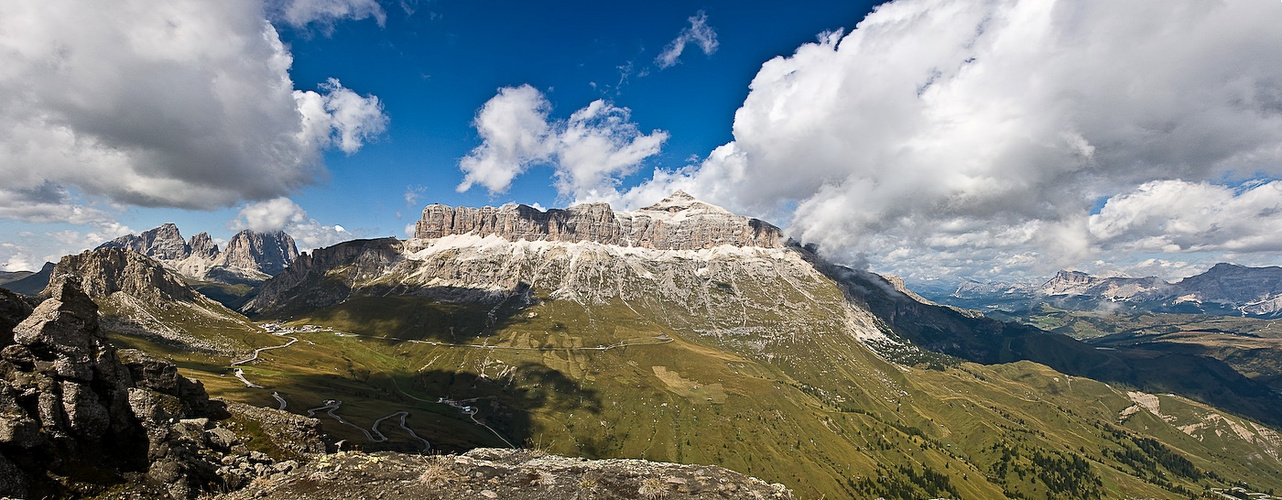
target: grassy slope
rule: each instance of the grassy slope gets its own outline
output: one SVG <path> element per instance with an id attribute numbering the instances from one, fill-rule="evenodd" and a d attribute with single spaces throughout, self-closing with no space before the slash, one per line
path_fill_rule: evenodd
<path id="1" fill-rule="evenodd" d="M 1243 375 L 1271 386 L 1282 392 L 1282 320 L 1276 320 L 1189 314 L 1123 313 L 1119 314 L 1062 310 L 1043 305 L 1036 309 L 1012 313 L 989 314 L 1000 319 L 1021 322 L 1085 340 L 1096 345 L 1110 347 L 1138 347 L 1151 350 L 1208 356 L 1223 361 Z"/>
<path id="2" fill-rule="evenodd" d="M 1282 487 L 1282 464 L 1267 454 L 1228 453 L 1227 449 L 1257 449 L 1229 436 L 1201 440 L 1142 410 L 1119 424 L 1119 414 L 1134 404 L 1125 393 L 1086 379 L 1070 378 L 1029 362 L 990 366 L 960 364 L 940 371 L 902 367 L 877 358 L 850 334 L 851 324 L 868 320 L 846 314 L 841 294 L 830 281 L 796 282 L 730 264 L 707 280 L 679 271 L 639 279 L 640 271 L 600 269 L 601 275 L 575 278 L 605 282 L 608 273 L 623 273 L 634 293 L 598 297 L 566 296 L 535 284 L 528 308 L 443 304 L 416 297 L 358 298 L 293 319 L 293 324 L 324 324 L 366 337 L 301 332 L 294 347 L 263 352 L 260 361 L 244 366 L 245 377 L 270 389 L 249 389 L 230 375 L 229 360 L 182 354 L 174 359 L 216 395 L 274 408 L 271 391 L 278 391 L 296 413 L 331 398 L 344 400 L 339 415 L 362 426 L 398 410 L 410 410 L 409 425 L 440 449 L 504 445 L 502 440 L 437 398 L 466 399 L 480 410 L 477 417 L 514 443 L 589 457 L 632 457 L 693 463 L 713 463 L 788 485 L 804 498 L 1049 497 L 1062 498 L 1171 497 L 1173 492 L 1244 482 L 1259 490 Z M 391 420 L 380 428 L 392 441 L 370 445 L 359 432 L 322 417 L 328 431 L 367 448 L 419 449 Z M 1189 408 L 1181 419 L 1207 409 L 1178 398 L 1162 396 L 1164 408 Z M 581 349 L 622 343 L 644 344 L 606 350 Z M 1153 448 L 1142 436 L 1155 436 L 1165 445 Z M 549 276 L 576 272 L 551 266 Z M 283 344 L 278 337 L 258 345 Z"/>

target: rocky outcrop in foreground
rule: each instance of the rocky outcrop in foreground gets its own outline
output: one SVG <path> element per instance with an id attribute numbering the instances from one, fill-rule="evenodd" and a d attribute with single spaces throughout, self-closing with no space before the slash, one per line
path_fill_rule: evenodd
<path id="1" fill-rule="evenodd" d="M 107 340 L 99 326 L 97 305 L 81 290 L 79 280 L 67 277 L 48 290 L 49 297 L 12 329 L 13 339 L 0 346 L 0 497 L 31 498 L 61 498 L 99 495 L 108 490 L 151 498 L 166 496 L 185 500 L 210 491 L 225 491 L 242 486 L 258 477 L 285 473 L 297 464 L 276 459 L 305 452 L 324 452 L 317 421 L 281 413 L 290 431 L 269 436 L 262 424 L 244 425 L 246 411 L 229 411 L 227 404 L 210 399 L 200 383 L 179 375 L 175 366 L 137 351 L 117 351 Z M 249 449 L 248 444 L 261 448 L 287 436 L 299 446 L 269 446 L 277 457 Z"/>
<path id="2" fill-rule="evenodd" d="M 500 207 L 453 207 L 437 204 L 429 205 L 416 225 L 415 238 L 430 239 L 459 234 L 496 235 L 511 241 L 594 242 L 604 244 L 668 250 L 698 250 L 723 245 L 750 247 L 781 248 L 785 242 L 779 228 L 758 219 L 735 215 L 725 209 L 699 201 L 684 192 L 678 191 L 657 204 L 632 212 L 616 212 L 606 203 L 581 204 L 564 209 L 541 210 L 525 205 L 507 205 Z"/>
<path id="3" fill-rule="evenodd" d="M 430 498 L 446 500 L 481 499 L 531 500 L 554 499 L 790 499 L 794 496 L 782 484 L 772 484 L 716 466 L 685 465 L 621 459 L 591 460 L 555 456 L 529 450 L 477 449 L 461 455 L 415 456 L 392 453 L 341 453 L 325 456 L 279 478 L 256 482 L 242 490 L 222 497 L 226 499 L 277 498 L 346 500 L 352 498 L 378 498 L 390 500 Z"/>

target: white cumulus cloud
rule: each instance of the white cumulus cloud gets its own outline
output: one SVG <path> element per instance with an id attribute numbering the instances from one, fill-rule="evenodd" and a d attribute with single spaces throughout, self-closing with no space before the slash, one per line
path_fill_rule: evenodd
<path id="1" fill-rule="evenodd" d="M 310 217 L 304 209 L 289 198 L 282 197 L 274 199 L 250 204 L 243 207 L 234 219 L 228 222 L 228 228 L 235 230 L 249 230 L 262 233 L 284 231 L 292 236 L 301 251 L 328 246 L 357 237 L 339 224 L 328 225 L 323 224 Z"/>
<path id="2" fill-rule="evenodd" d="M 652 181 L 618 196 L 625 200 L 678 187 L 710 200 L 753 213 L 780 214 L 795 236 L 851 258 L 863 252 L 882 270 L 971 275 L 1089 262 L 1101 243 L 1093 234 L 1112 235 L 1123 206 L 1164 201 L 1154 194 L 1126 194 L 1152 181 L 1182 179 L 1192 184 L 1151 184 L 1149 189 L 1216 190 L 1202 181 L 1282 176 L 1282 8 L 1266 2 L 1054 0 L 898 0 L 881 5 L 848 34 L 832 32 L 762 66 L 733 122 L 734 141 L 716 150 L 701 163 L 674 171 L 659 171 Z M 1233 224 L 1235 234 L 1219 247 L 1268 248 L 1270 227 Z M 1179 248 L 1212 238 L 1213 230 L 1190 218 L 1191 229 L 1165 228 L 1176 232 L 1140 246 L 1170 243 Z M 1246 209 L 1242 195 L 1224 197 L 1222 191 L 1203 208 L 1227 218 Z M 1108 217 L 1087 221 L 1094 200 L 1118 196 Z M 1136 221 L 1125 230 L 1152 230 Z"/>
<path id="3" fill-rule="evenodd" d="M 644 159 L 660 152 L 662 144 L 668 137 L 668 132 L 656 131 L 644 135 L 635 124 L 629 121 L 630 111 L 626 108 L 617 107 L 599 99 L 572 114 L 568 121 L 560 128 L 553 147 L 557 162 L 557 187 L 559 192 L 584 197 L 608 188 L 612 193 L 619 177 L 631 174 Z"/>
<path id="4" fill-rule="evenodd" d="M 310 25 L 315 25 L 326 31 L 330 31 L 335 23 L 348 19 L 360 20 L 373 17 L 380 27 L 386 23 L 386 13 L 376 0 L 280 0 L 273 3 L 275 17 L 292 26 L 301 28 Z"/>
<path id="5" fill-rule="evenodd" d="M 248 229 L 254 232 L 263 233 L 275 232 L 283 230 L 289 226 L 306 221 L 306 212 L 291 199 L 284 197 L 250 204 L 242 208 L 235 219 L 229 224 L 230 229 L 239 230 Z"/>
<path id="6" fill-rule="evenodd" d="M 696 44 L 705 55 L 710 55 L 716 52 L 719 45 L 716 32 L 707 23 L 707 14 L 703 11 L 699 11 L 696 15 L 687 19 L 691 26 L 682 29 L 678 36 L 666 45 L 664 50 L 656 57 L 655 62 L 662 70 L 677 64 L 687 45 Z"/>
<path id="7" fill-rule="evenodd" d="M 549 138 L 551 127 L 547 121 L 551 106 L 541 92 L 528 85 L 499 89 L 498 94 L 485 103 L 478 112 L 473 123 L 483 142 L 459 163 L 466 179 L 457 187 L 459 192 L 467 191 L 475 184 L 479 184 L 492 192 L 505 192 L 515 177 L 526 170 L 530 164 L 546 160 L 551 153 Z"/>
<path id="8" fill-rule="evenodd" d="M 643 160 L 658 153 L 669 133 L 657 130 L 645 135 L 630 119 L 630 111 L 599 99 L 574 112 L 567 120 L 550 120 L 551 105 L 541 92 L 528 85 L 502 89 L 478 111 L 474 124 L 483 142 L 459 163 L 466 176 L 457 189 L 462 193 L 478 183 L 493 193 L 506 191 L 513 179 L 535 164 L 549 164 L 555 169 L 556 187 L 561 194 L 578 198 L 591 198 L 614 192 L 621 177 L 633 173 Z"/>
<path id="9" fill-rule="evenodd" d="M 1109 199 L 1098 213 L 1089 217 L 1089 228 L 1092 236 L 1107 250 L 1139 251 L 1174 253 L 1218 251 L 1245 252 L 1282 252 L 1282 181 L 1252 184 L 1234 188 L 1202 182 L 1188 182 L 1177 180 L 1147 182 L 1133 191 Z"/>
<path id="10" fill-rule="evenodd" d="M 293 60 L 259 2 L 148 2 L 137 0 L 102 2 L 82 1 L 0 3 L 0 173 L 6 180 L 0 192 L 5 207 L 0 216 L 25 220 L 78 222 L 69 192 L 106 199 L 116 204 L 208 209 L 232 205 L 242 200 L 271 199 L 311 183 L 322 174 L 321 152 L 333 146 L 351 154 L 384 129 L 386 118 L 377 97 L 360 95 L 333 80 L 322 83 L 318 91 L 296 90 L 287 72 Z"/>

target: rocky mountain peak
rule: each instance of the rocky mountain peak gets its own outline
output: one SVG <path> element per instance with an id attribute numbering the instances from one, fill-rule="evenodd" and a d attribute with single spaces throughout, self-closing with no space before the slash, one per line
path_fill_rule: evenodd
<path id="1" fill-rule="evenodd" d="M 1084 272 L 1073 270 L 1060 270 L 1054 277 L 1041 286 L 1041 292 L 1048 295 L 1082 294 L 1088 288 L 1098 283 L 1099 279 L 1091 275 Z"/>
<path id="2" fill-rule="evenodd" d="M 270 233 L 258 233 L 248 230 L 242 230 L 228 242 L 226 248 L 215 261 L 215 265 L 252 270 L 271 275 L 278 274 L 299 256 L 293 237 L 281 231 Z"/>
<path id="3" fill-rule="evenodd" d="M 174 223 L 166 223 L 158 227 L 148 230 L 136 235 L 128 235 L 117 238 L 100 246 L 104 247 L 127 248 L 158 259 L 171 260 L 185 259 L 190 253 L 190 249 Z"/>
<path id="4" fill-rule="evenodd" d="M 733 213 L 721 207 L 701 201 L 683 191 L 679 190 L 653 205 L 641 209 L 641 211 L 648 212 L 660 212 L 677 213 L 682 212 L 727 215 L 733 215 Z"/>
<path id="5" fill-rule="evenodd" d="M 187 244 L 189 249 L 190 256 L 199 257 L 205 259 L 214 259 L 219 253 L 219 249 L 217 245 L 213 243 L 212 239 L 209 234 L 205 232 L 201 232 L 191 238 Z"/>
<path id="6" fill-rule="evenodd" d="M 158 301 L 177 300 L 195 300 L 196 292 L 189 288 L 177 274 L 167 269 L 159 262 L 131 249 L 108 247 L 63 257 L 53 271 L 48 286 L 40 296 L 54 296 L 64 289 L 69 280 L 77 281 L 77 287 L 92 297 L 106 297 L 117 292 L 124 292 L 136 298 Z"/>
<path id="7" fill-rule="evenodd" d="M 669 250 L 697 250 L 723 245 L 750 247 L 780 248 L 784 245 L 782 233 L 777 227 L 758 219 L 736 215 L 720 207 L 699 201 L 686 193 L 678 191 L 657 204 L 632 212 L 617 212 L 605 203 L 580 204 L 564 209 L 541 210 L 525 205 L 507 205 L 500 207 L 451 207 L 439 204 L 428 205 L 416 226 L 415 239 L 432 239 L 461 234 L 484 236 L 494 235 L 512 241 L 592 242 L 611 245 Z"/>
<path id="8" fill-rule="evenodd" d="M 4 287 L 14 292 L 29 296 L 34 296 L 40 293 L 47 285 L 52 274 L 55 264 L 47 261 L 42 267 L 40 271 L 20 279 L 5 283 Z"/>
<path id="9" fill-rule="evenodd" d="M 260 233 L 244 230 L 237 234 L 229 241 L 225 250 L 221 252 L 208 233 L 201 232 L 187 241 L 183 240 L 176 225 L 172 223 L 166 223 L 161 226 L 136 235 L 123 236 L 99 246 L 98 248 L 125 248 L 155 259 L 184 275 L 195 279 L 233 283 L 258 283 L 270 276 L 278 273 L 290 264 L 298 255 L 294 240 L 285 232 Z"/>

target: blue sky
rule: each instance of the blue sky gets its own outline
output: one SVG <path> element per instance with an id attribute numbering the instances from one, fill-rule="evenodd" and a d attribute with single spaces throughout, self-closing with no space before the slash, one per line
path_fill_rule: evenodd
<path id="1" fill-rule="evenodd" d="M 457 162 L 480 143 L 471 123 L 478 109 L 502 87 L 530 85 L 544 93 L 552 105 L 552 116 L 562 118 L 600 98 L 631 110 L 631 119 L 647 132 L 657 128 L 671 133 L 660 154 L 646 160 L 646 166 L 678 167 L 730 140 L 733 115 L 748 93 L 747 85 L 764 60 L 788 54 L 823 31 L 852 28 L 871 7 L 872 2 L 780 2 L 764 1 L 603 5 L 599 2 L 423 2 L 409 15 L 398 5 L 386 5 L 387 21 L 381 28 L 371 19 L 337 24 L 328 36 L 312 28 L 281 30 L 295 57 L 291 75 L 300 87 L 336 76 L 350 89 L 378 96 L 390 120 L 387 133 L 354 155 L 329 154 L 326 161 L 333 179 L 324 186 L 306 191 L 294 199 L 318 219 L 400 236 L 407 217 L 415 217 L 423 204 L 480 205 L 513 202 L 555 207 L 574 200 L 560 199 L 548 180 L 551 169 L 538 165 L 503 194 L 474 189 L 462 194 L 454 190 L 462 179 Z M 718 49 L 710 55 L 691 45 L 675 66 L 660 70 L 653 61 L 699 11 L 705 13 L 718 38 Z M 402 194 L 417 187 L 419 203 L 407 207 Z M 359 199 L 360 211 L 351 204 L 326 202 L 339 196 Z"/>
<path id="2" fill-rule="evenodd" d="M 911 281 L 1032 279 L 1066 268 L 1171 278 L 1193 274 L 1220 260 L 1265 266 L 1282 260 L 1282 4 L 1250 1 L 944 0 L 757 2 L 496 2 L 440 0 L 246 0 L 180 3 L 66 1 L 0 4 L 0 176 L 0 269 L 30 268 L 120 235 L 176 221 L 186 237 L 203 230 L 224 241 L 241 228 L 290 231 L 305 249 L 356 237 L 401 236 L 426 204 L 491 205 L 515 202 L 551 207 L 602 200 L 624 209 L 647 205 L 676 189 L 781 226 L 797 239 L 816 243 L 833 260 L 906 276 Z"/>

